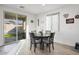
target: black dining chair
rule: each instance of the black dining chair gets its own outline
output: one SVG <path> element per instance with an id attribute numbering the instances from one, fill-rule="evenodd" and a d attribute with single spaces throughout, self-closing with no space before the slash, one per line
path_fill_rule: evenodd
<path id="1" fill-rule="evenodd" d="M 32 43 L 34 46 L 34 53 L 36 50 L 37 44 L 40 44 L 41 40 L 40 39 L 35 37 L 34 33 L 30 33 L 30 51 L 32 47 Z"/>
<path id="2" fill-rule="evenodd" d="M 55 33 L 51 33 L 49 37 L 44 39 L 43 38 L 43 43 L 47 45 L 49 48 L 49 53 L 50 51 L 50 47 L 52 43 L 52 47 L 54 51 L 54 37 Z"/>
<path id="3" fill-rule="evenodd" d="M 51 31 L 47 30 L 45 31 L 45 35 L 50 35 Z"/>

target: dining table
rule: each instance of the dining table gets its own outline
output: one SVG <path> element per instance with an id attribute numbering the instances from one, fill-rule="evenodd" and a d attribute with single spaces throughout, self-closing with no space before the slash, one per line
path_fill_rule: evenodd
<path id="1" fill-rule="evenodd" d="M 49 37 L 49 35 L 35 35 L 35 37 L 41 40 L 40 49 L 44 50 L 44 44 L 43 39 L 46 39 L 44 38 L 48 39 Z"/>

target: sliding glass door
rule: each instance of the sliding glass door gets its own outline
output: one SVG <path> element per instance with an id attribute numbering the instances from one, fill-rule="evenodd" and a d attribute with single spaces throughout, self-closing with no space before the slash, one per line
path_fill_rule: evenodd
<path id="1" fill-rule="evenodd" d="M 25 39 L 26 37 L 25 33 L 26 35 L 26 25 L 25 27 L 26 23 L 26 16 L 20 15 L 18 15 L 18 21 L 17 19 L 18 24 L 17 22 L 17 28 L 18 40 Z"/>
<path id="2" fill-rule="evenodd" d="M 26 21 L 26 16 L 22 15 L 20 15 L 13 13 L 9 12 L 5 12 L 4 15 L 4 23 L 3 21 L 4 25 L 4 36 L 3 34 L 5 42 L 6 43 L 8 43 L 16 41 L 21 40 L 26 38 L 26 31 L 25 33 L 26 27 L 25 25 Z"/>
<path id="3" fill-rule="evenodd" d="M 4 22 L 3 20 L 4 26 L 4 33 L 3 38 L 4 36 L 5 43 L 16 41 L 16 14 L 7 12 L 5 12 L 4 17 Z"/>

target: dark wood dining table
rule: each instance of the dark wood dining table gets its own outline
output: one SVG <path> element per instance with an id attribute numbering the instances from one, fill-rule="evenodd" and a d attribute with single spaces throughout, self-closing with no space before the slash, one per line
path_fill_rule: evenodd
<path id="1" fill-rule="evenodd" d="M 50 37 L 47 35 L 37 35 L 39 36 L 36 35 L 35 37 L 41 40 L 41 44 L 40 48 L 43 50 L 44 50 L 44 46 L 43 39 L 48 38 Z"/>

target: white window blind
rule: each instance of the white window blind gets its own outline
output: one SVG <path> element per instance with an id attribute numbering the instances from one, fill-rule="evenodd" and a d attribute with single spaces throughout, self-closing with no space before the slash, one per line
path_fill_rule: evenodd
<path id="1" fill-rule="evenodd" d="M 47 16 L 46 19 L 46 30 L 51 30 L 51 16 Z"/>
<path id="2" fill-rule="evenodd" d="M 57 32 L 59 29 L 59 25 L 58 27 L 59 23 L 59 14 L 57 13 L 58 14 L 54 14 L 52 15 L 46 16 L 46 30 L 51 30 L 53 32 Z"/>

